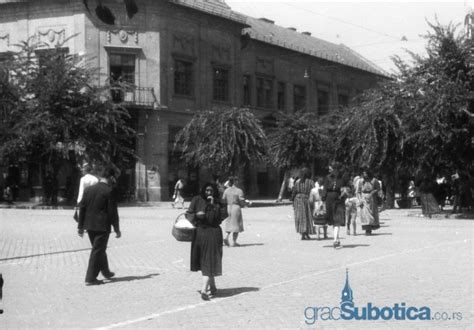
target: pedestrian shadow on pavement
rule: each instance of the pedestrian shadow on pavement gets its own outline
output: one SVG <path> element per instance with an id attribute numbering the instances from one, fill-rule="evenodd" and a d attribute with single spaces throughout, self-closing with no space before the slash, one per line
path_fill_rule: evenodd
<path id="1" fill-rule="evenodd" d="M 131 276 L 115 277 L 111 278 L 108 282 L 105 283 L 122 282 L 126 282 L 130 281 L 139 280 L 149 279 L 156 276 L 161 275 L 158 273 L 154 273 L 146 275 L 142 276 Z"/>
<path id="2" fill-rule="evenodd" d="M 260 288 L 254 287 L 239 287 L 235 288 L 228 288 L 218 289 L 216 295 L 214 295 L 218 298 L 222 298 L 229 297 L 237 295 L 248 292 L 255 292 L 260 290 Z"/>
<path id="3" fill-rule="evenodd" d="M 250 243 L 248 244 L 239 244 L 238 248 L 239 247 L 243 247 L 256 246 L 262 246 L 265 244 L 263 243 Z"/>
<path id="4" fill-rule="evenodd" d="M 368 247 L 371 245 L 367 244 L 341 244 L 339 248 L 338 246 L 338 249 L 345 248 L 349 248 L 364 247 Z M 327 248 L 334 248 L 332 244 L 330 245 L 325 245 L 322 247 Z"/>

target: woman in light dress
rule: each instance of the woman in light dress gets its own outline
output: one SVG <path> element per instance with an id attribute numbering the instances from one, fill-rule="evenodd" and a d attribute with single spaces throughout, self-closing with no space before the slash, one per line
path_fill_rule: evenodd
<path id="1" fill-rule="evenodd" d="M 239 188 L 235 185 L 238 184 L 238 179 L 235 177 L 231 177 L 227 182 L 228 186 L 225 190 L 223 194 L 222 198 L 227 205 L 228 218 L 225 221 L 224 230 L 226 233 L 224 240 L 224 244 L 231 247 L 235 246 L 239 246 L 237 240 L 239 233 L 244 231 L 243 221 L 241 207 L 251 204 L 244 198 L 243 190 Z M 232 232 L 232 239 L 233 240 L 229 241 L 230 235 Z"/>
<path id="2" fill-rule="evenodd" d="M 374 178 L 372 172 L 367 169 L 363 171 L 363 178 L 358 181 L 357 196 L 359 201 L 360 211 L 360 220 L 362 225 L 362 229 L 365 230 L 366 235 L 369 235 L 373 232 L 371 231 L 380 228 L 378 207 L 376 198 L 380 187 L 378 180 Z"/>

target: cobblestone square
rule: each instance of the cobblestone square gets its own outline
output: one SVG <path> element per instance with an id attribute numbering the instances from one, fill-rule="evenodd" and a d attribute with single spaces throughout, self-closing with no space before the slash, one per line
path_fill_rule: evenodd
<path id="1" fill-rule="evenodd" d="M 245 231 L 238 237 L 242 247 L 224 248 L 223 276 L 216 278 L 219 294 L 208 303 L 200 299 L 201 274 L 189 272 L 190 244 L 176 241 L 171 235 L 171 223 L 182 210 L 173 209 L 167 204 L 151 207 L 119 207 L 123 238 L 117 239 L 111 234 L 108 251 L 110 267 L 117 277 L 100 286 L 85 286 L 84 279 L 90 248 L 89 240 L 78 238 L 71 210 L 0 209 L 0 270 L 5 281 L 0 318 L 0 328 L 138 328 L 330 328 L 473 328 L 473 220 L 437 218 L 428 219 L 415 216 L 420 210 L 388 210 L 381 213 L 382 228 L 372 236 L 348 236 L 342 231 L 342 249 L 333 249 L 331 240 L 301 241 L 294 228 L 293 211 L 290 205 L 245 208 L 243 212 Z M 339 306 L 347 268 L 355 306 L 393 306 L 396 302 L 416 307 L 429 306 L 432 318 L 449 318 L 449 320 L 413 321 L 370 321 L 318 320 L 312 324 L 312 307 Z"/>

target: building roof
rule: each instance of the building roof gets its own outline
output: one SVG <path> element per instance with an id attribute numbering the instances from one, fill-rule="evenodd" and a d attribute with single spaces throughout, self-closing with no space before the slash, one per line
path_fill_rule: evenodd
<path id="1" fill-rule="evenodd" d="M 318 38 L 312 37 L 309 32 L 298 32 L 293 28 L 287 28 L 276 25 L 273 21 L 264 18 L 258 19 L 246 16 L 247 23 L 250 27 L 243 29 L 242 34 L 248 34 L 250 38 L 312 56 L 326 60 L 384 76 L 390 75 L 379 67 L 348 47 L 342 44 L 338 45 Z"/>
<path id="2" fill-rule="evenodd" d="M 184 6 L 207 13 L 212 15 L 217 16 L 240 23 L 243 25 L 246 25 L 246 17 L 239 13 L 232 11 L 230 7 L 222 0 L 168 0 L 169 2 Z"/>

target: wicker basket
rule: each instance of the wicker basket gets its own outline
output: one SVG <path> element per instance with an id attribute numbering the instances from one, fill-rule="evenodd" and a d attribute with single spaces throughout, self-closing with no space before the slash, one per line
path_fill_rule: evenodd
<path id="1" fill-rule="evenodd" d="M 186 218 L 186 213 L 181 213 L 183 214 L 178 215 L 173 224 L 172 230 L 172 234 L 175 238 L 177 241 L 186 242 L 191 242 L 194 238 L 195 233 L 196 229 L 195 227 L 191 228 L 182 228 L 176 227 L 176 223 L 180 220 L 182 220 Z"/>

